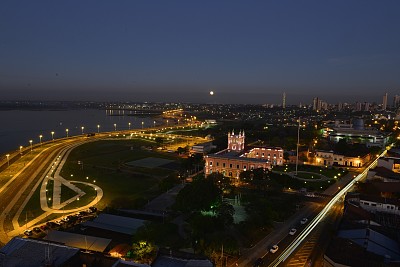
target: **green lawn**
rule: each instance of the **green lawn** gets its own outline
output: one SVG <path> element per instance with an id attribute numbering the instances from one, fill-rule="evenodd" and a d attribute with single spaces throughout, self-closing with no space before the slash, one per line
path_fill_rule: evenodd
<path id="1" fill-rule="evenodd" d="M 321 176 L 319 174 L 315 173 L 299 172 L 298 172 L 296 176 L 300 178 L 313 180 L 314 179 L 321 179 Z"/>
<path id="2" fill-rule="evenodd" d="M 338 167 L 334 167 L 330 168 L 320 166 L 308 165 L 299 165 L 298 167 L 298 171 L 313 172 L 318 173 L 327 177 L 332 178 L 338 178 L 348 173 L 347 169 Z M 289 165 L 279 166 L 274 166 L 273 170 L 276 171 L 281 171 L 292 172 L 296 170 L 296 168 L 294 164 L 287 164 Z M 304 178 L 306 177 L 301 177 Z"/>
<path id="3" fill-rule="evenodd" d="M 154 197 L 159 193 L 158 186 L 158 182 L 164 177 L 171 173 L 171 170 L 156 168 L 152 169 L 148 168 L 133 167 L 125 168 L 124 163 L 148 157 L 156 157 L 177 160 L 174 155 L 163 153 L 159 153 L 147 150 L 141 149 L 142 146 L 148 146 L 150 142 L 134 139 L 129 140 L 114 140 L 100 141 L 84 144 L 74 149 L 70 154 L 66 163 L 61 171 L 61 175 L 67 179 L 94 183 L 103 189 L 104 196 L 100 204 L 103 206 L 109 205 L 113 199 L 124 198 L 135 199 L 139 198 L 150 199 Z M 81 162 L 80 166 L 77 161 Z"/>

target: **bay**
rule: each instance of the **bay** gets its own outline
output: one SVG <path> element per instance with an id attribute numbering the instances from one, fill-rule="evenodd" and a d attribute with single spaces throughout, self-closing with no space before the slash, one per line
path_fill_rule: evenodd
<path id="1" fill-rule="evenodd" d="M 97 124 L 101 133 L 115 130 L 114 123 L 117 130 L 128 130 L 130 122 L 130 129 L 141 129 L 143 121 L 143 127 L 154 127 L 154 117 L 149 117 L 129 116 L 129 111 L 116 111 L 93 109 L 70 109 L 68 110 L 12 110 L 0 111 L 0 154 L 17 150 L 21 146 L 25 147 L 30 145 L 29 140 L 36 144 L 40 142 L 39 136 L 42 135 L 42 142 L 48 141 L 52 139 L 51 132 L 54 132 L 54 139 L 59 138 L 64 138 L 67 134 L 66 129 L 68 129 L 68 136 L 82 135 L 82 126 L 84 133 L 97 133 L 98 129 Z M 157 124 L 161 124 L 161 121 L 157 120 Z"/>

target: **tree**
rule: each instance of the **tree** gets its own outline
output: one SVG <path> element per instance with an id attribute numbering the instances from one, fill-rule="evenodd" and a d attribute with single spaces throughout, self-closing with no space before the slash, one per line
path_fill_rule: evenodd
<path id="1" fill-rule="evenodd" d="M 233 216 L 235 212 L 235 211 L 232 205 L 229 203 L 225 201 L 222 201 L 218 206 L 216 210 L 217 219 L 223 227 L 226 227 L 232 224 L 233 222 Z"/>
<path id="2" fill-rule="evenodd" d="M 206 177 L 206 179 L 208 179 L 212 181 L 217 187 L 223 191 L 224 191 L 230 188 L 231 186 L 231 180 L 229 177 L 225 177 L 223 174 L 216 172 L 214 172 Z"/>
<path id="3" fill-rule="evenodd" d="M 142 263 L 148 263 L 153 261 L 156 255 L 156 248 L 152 243 L 145 241 L 136 241 L 138 242 L 134 242 L 132 246 L 132 250 L 133 258 Z"/>
<path id="4" fill-rule="evenodd" d="M 221 189 L 217 187 L 211 179 L 198 179 L 189 184 L 180 191 L 177 196 L 175 206 L 179 210 L 184 212 L 193 211 L 208 211 L 212 209 L 220 200 L 221 194 L 222 193 Z"/>

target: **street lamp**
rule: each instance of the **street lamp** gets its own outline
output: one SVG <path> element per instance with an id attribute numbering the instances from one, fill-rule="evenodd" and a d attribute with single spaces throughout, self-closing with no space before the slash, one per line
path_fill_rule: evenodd
<path id="1" fill-rule="evenodd" d="M 32 146 L 33 140 L 29 140 L 30 145 L 31 149 L 32 152 Z"/>
<path id="2" fill-rule="evenodd" d="M 167 121 L 167 128 L 168 126 L 168 122 L 169 122 L 167 118 L 166 123 Z"/>
<path id="3" fill-rule="evenodd" d="M 66 136 L 68 139 L 69 135 L 69 129 L 67 127 L 66 132 Z"/>
<path id="4" fill-rule="evenodd" d="M 114 122 L 114 129 L 116 132 L 116 126 L 117 126 Z"/>
<path id="5" fill-rule="evenodd" d="M 54 131 L 51 132 L 52 138 L 53 142 L 54 140 Z"/>
<path id="6" fill-rule="evenodd" d="M 156 121 L 153 121 L 154 127 L 156 126 Z"/>
<path id="7" fill-rule="evenodd" d="M 22 157 L 22 150 L 23 146 L 20 146 L 19 148 L 21 157 Z"/>
<path id="8" fill-rule="evenodd" d="M 84 133 L 84 126 L 82 126 L 81 128 L 82 136 Z"/>
<path id="9" fill-rule="evenodd" d="M 144 121 L 141 122 L 142 126 L 142 130 L 144 126 Z"/>
<path id="10" fill-rule="evenodd" d="M 40 145 L 42 145 L 42 137 L 44 136 L 40 135 L 39 134 L 40 141 Z"/>
<path id="11" fill-rule="evenodd" d="M 100 125 L 97 125 L 97 130 L 98 128 L 97 132 L 99 133 Z"/>
<path id="12" fill-rule="evenodd" d="M 6 154 L 8 166 L 9 166 L 9 156 L 11 155 L 7 154 Z"/>
<path id="13" fill-rule="evenodd" d="M 128 126 L 129 131 L 130 130 L 131 124 L 129 121 Z"/>

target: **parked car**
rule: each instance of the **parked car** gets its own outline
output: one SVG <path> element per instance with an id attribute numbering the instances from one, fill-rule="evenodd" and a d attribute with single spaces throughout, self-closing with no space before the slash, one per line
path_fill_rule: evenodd
<path id="1" fill-rule="evenodd" d="M 47 226 L 51 229 L 55 228 L 60 227 L 60 224 L 59 224 L 55 222 L 49 221 L 51 222 L 47 222 L 46 225 Z"/>
<path id="2" fill-rule="evenodd" d="M 90 206 L 88 212 L 91 213 L 95 213 L 97 210 L 97 208 L 92 206 L 91 208 Z"/>
<path id="3" fill-rule="evenodd" d="M 309 221 L 308 220 L 307 218 L 303 218 L 300 222 L 303 226 L 305 224 Z"/>
<path id="4" fill-rule="evenodd" d="M 33 234 L 32 230 L 25 230 L 24 233 L 26 236 L 32 236 Z"/>
<path id="5" fill-rule="evenodd" d="M 88 215 L 88 212 L 87 211 L 81 211 L 78 213 L 80 216 L 84 216 Z"/>
<path id="6" fill-rule="evenodd" d="M 289 231 L 289 235 L 293 235 L 292 236 L 296 233 L 297 229 L 293 228 Z"/>
<path id="7" fill-rule="evenodd" d="M 279 248 L 278 245 L 273 245 L 270 250 L 271 253 L 276 253 L 277 252 Z"/>
<path id="8" fill-rule="evenodd" d="M 263 263 L 263 259 L 262 258 L 258 258 L 253 265 L 253 267 L 260 267 Z"/>

